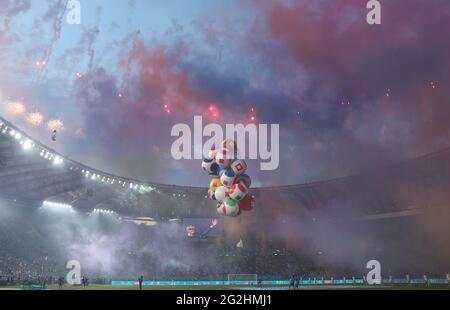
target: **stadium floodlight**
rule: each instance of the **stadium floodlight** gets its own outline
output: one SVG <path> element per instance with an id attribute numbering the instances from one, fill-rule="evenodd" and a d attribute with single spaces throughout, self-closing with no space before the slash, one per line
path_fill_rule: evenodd
<path id="1" fill-rule="evenodd" d="M 14 136 L 16 134 L 15 130 L 11 130 L 10 133 L 11 136 Z"/>
<path id="2" fill-rule="evenodd" d="M 93 209 L 93 213 L 108 214 L 115 214 L 115 212 L 111 210 L 101 209 L 95 209 L 97 208 Z"/>
<path id="3" fill-rule="evenodd" d="M 31 140 L 26 140 L 23 144 L 23 146 L 24 150 L 28 151 L 29 150 L 33 147 L 33 142 L 32 144 Z"/>
<path id="4" fill-rule="evenodd" d="M 42 203 L 42 207 L 45 208 L 65 210 L 69 210 L 73 211 L 73 209 L 72 205 L 56 202 L 49 201 L 45 201 Z"/>
<path id="5" fill-rule="evenodd" d="M 16 140 L 22 139 L 20 138 L 22 137 L 21 133 L 16 133 L 14 136 Z"/>
<path id="6" fill-rule="evenodd" d="M 53 164 L 56 165 L 61 165 L 63 163 L 63 159 L 58 156 L 55 156 L 54 161 L 53 159 Z"/>

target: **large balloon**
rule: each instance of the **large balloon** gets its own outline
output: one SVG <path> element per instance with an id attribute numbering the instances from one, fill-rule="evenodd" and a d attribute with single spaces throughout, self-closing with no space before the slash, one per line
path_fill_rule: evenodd
<path id="1" fill-rule="evenodd" d="M 207 197 L 208 195 L 208 198 L 213 199 L 211 200 L 216 200 L 215 195 L 215 191 L 214 191 L 210 189 L 208 191 Z"/>
<path id="2" fill-rule="evenodd" d="M 247 174 L 243 174 L 239 176 L 238 176 L 235 181 L 235 183 L 238 183 L 243 182 L 247 188 L 250 188 L 251 184 L 251 179 Z"/>
<path id="3" fill-rule="evenodd" d="M 215 163 L 213 159 L 205 158 L 207 159 L 203 159 L 202 163 L 202 167 L 204 171 L 211 175 L 217 175 L 219 167 L 217 163 Z"/>
<path id="4" fill-rule="evenodd" d="M 241 159 L 236 159 L 238 160 L 233 161 L 230 167 L 237 176 L 241 175 L 246 172 L 247 166 L 247 165 L 245 161 Z"/>
<path id="5" fill-rule="evenodd" d="M 247 194 L 248 189 L 247 188 L 243 182 L 235 184 L 233 184 L 230 188 L 229 193 L 229 197 L 235 200 L 239 201 L 243 199 Z"/>
<path id="6" fill-rule="evenodd" d="M 237 154 L 237 144 L 234 140 L 227 138 L 222 143 L 222 149 L 227 149 L 229 153 L 233 154 L 235 157 Z"/>
<path id="7" fill-rule="evenodd" d="M 239 206 L 240 210 L 247 211 L 248 211 L 252 210 L 255 206 L 255 198 L 249 194 L 247 194 L 243 199 L 239 201 Z"/>
<path id="8" fill-rule="evenodd" d="M 229 190 L 226 186 L 222 186 L 217 188 L 214 194 L 215 200 L 219 201 L 217 202 L 223 202 L 227 197 L 228 199 L 228 194 Z"/>
<path id="9" fill-rule="evenodd" d="M 211 159 L 215 160 L 216 155 L 217 151 L 215 146 L 213 145 L 209 151 L 208 153 L 208 157 Z"/>
<path id="10" fill-rule="evenodd" d="M 227 198 L 224 202 L 219 205 L 218 205 L 217 209 L 218 213 L 222 215 L 234 217 L 238 215 L 239 211 L 239 209 L 238 202 L 230 198 Z"/>
<path id="11" fill-rule="evenodd" d="M 215 191 L 218 187 L 222 186 L 222 184 L 220 178 L 216 177 L 215 177 L 211 180 L 210 184 L 210 188 L 214 193 Z"/>
<path id="12" fill-rule="evenodd" d="M 227 187 L 230 187 L 234 182 L 236 178 L 235 174 L 234 173 L 231 169 L 232 168 L 227 168 L 221 175 L 220 179 L 222 184 Z"/>
<path id="13" fill-rule="evenodd" d="M 228 168 L 231 164 L 235 156 L 226 149 L 223 148 L 216 154 L 215 159 L 217 164 L 222 168 Z"/>

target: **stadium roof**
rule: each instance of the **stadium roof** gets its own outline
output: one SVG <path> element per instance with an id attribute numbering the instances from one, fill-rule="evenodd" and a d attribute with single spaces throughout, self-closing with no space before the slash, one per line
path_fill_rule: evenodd
<path id="1" fill-rule="evenodd" d="M 0 196 L 4 199 L 11 200 L 29 206 L 40 206 L 44 200 L 69 204 L 76 209 L 88 212 L 95 210 L 111 210 L 120 214 L 136 216 L 146 216 L 158 219 L 167 219 L 191 217 L 210 217 L 216 215 L 213 201 L 206 197 L 207 188 L 151 183 L 116 175 L 93 168 L 73 160 L 34 139 L 8 121 L 0 117 Z M 256 198 L 265 216 L 281 210 L 295 215 L 304 216 L 305 212 L 326 212 L 328 216 L 333 218 L 340 217 L 348 211 L 366 217 L 409 211 L 431 205 L 438 206 L 450 189 L 450 148 L 378 170 L 344 178 L 304 184 L 276 187 L 264 187 L 251 189 Z M 439 182 L 441 191 L 432 190 L 427 187 L 428 182 Z"/>

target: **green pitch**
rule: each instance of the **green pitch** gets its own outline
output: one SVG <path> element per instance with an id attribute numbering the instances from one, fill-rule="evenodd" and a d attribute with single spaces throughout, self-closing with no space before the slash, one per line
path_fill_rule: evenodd
<path id="1" fill-rule="evenodd" d="M 367 286 L 328 286 L 325 285 L 321 286 L 301 286 L 299 291 L 310 290 L 436 290 L 450 290 L 450 286 L 443 285 L 426 287 L 421 285 L 411 286 L 402 285 L 398 286 L 383 286 L 379 287 Z M 210 285 L 206 286 L 144 286 L 143 290 L 206 290 L 246 290 L 250 289 L 265 290 L 288 290 L 286 286 L 255 287 L 253 286 L 235 286 L 217 285 L 213 286 Z M 93 284 L 86 287 L 65 285 L 61 288 L 57 285 L 51 285 L 46 287 L 47 290 L 139 290 L 139 286 L 102 285 Z M 0 287 L 0 290 L 21 290 L 22 286 L 9 286 L 7 287 Z"/>

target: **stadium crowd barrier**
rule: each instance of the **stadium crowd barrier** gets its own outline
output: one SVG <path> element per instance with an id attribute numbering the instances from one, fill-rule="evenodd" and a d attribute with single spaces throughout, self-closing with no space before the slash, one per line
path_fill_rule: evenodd
<path id="1" fill-rule="evenodd" d="M 222 285 L 289 285 L 291 280 L 273 280 L 251 281 L 218 281 L 208 280 L 202 281 L 144 281 L 143 286 L 193 286 Z M 355 279 L 302 279 L 299 285 L 363 285 L 366 283 L 364 279 L 360 278 Z M 427 284 L 427 281 L 421 278 L 413 278 L 408 282 L 406 278 L 387 278 L 382 280 L 382 284 L 388 284 L 392 285 L 399 284 Z M 437 285 L 448 285 L 449 281 L 445 278 L 428 278 L 428 284 Z M 129 285 L 138 285 L 138 281 L 112 281 L 111 284 L 124 286 Z"/>

